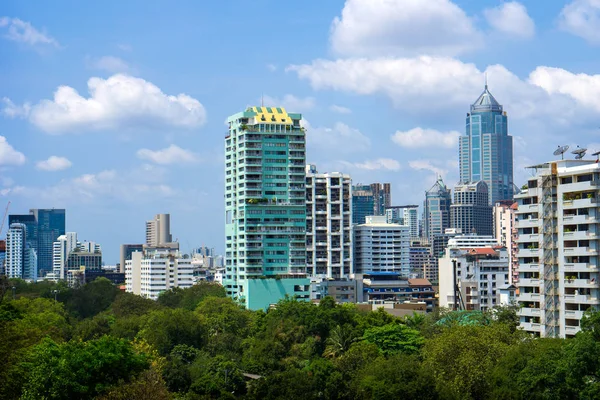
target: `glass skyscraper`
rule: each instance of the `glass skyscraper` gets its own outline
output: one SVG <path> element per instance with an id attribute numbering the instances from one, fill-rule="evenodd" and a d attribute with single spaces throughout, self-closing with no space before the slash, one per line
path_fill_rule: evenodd
<path id="1" fill-rule="evenodd" d="M 386 214 L 386 208 L 391 206 L 391 183 L 373 183 L 369 185 L 365 185 L 359 184 L 352 187 L 353 206 L 352 207 L 353 212 L 352 221 L 353 224 L 364 224 L 366 216 L 381 216 Z"/>
<path id="2" fill-rule="evenodd" d="M 513 149 L 512 136 L 508 135 L 507 122 L 507 114 L 489 91 L 486 83 L 484 90 L 477 100 L 472 104 L 466 118 L 466 135 L 460 137 L 459 148 L 460 179 L 462 183 L 470 183 L 482 180 L 486 182 L 488 189 L 489 204 L 493 205 L 499 200 L 511 200 L 514 194 L 513 183 Z"/>
<path id="3" fill-rule="evenodd" d="M 423 219 L 424 227 L 424 236 L 432 243 L 435 235 L 440 235 L 445 233 L 445 229 L 450 227 L 451 190 L 446 185 L 440 176 L 436 182 L 426 193 L 424 205 Z"/>

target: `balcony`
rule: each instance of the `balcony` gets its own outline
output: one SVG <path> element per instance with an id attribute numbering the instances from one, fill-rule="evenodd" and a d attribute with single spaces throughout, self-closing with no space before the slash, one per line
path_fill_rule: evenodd
<path id="1" fill-rule="evenodd" d="M 568 335 L 573 335 L 577 334 L 580 330 L 580 327 L 576 326 L 565 326 L 565 333 Z"/>
<path id="2" fill-rule="evenodd" d="M 594 216 L 586 215 L 564 215 L 563 218 L 563 223 L 568 225 L 575 224 L 582 224 L 597 223 L 598 219 Z"/>
<path id="3" fill-rule="evenodd" d="M 590 296 L 592 295 L 580 295 L 570 294 L 566 294 L 564 295 L 565 303 L 574 304 L 598 304 L 598 299 L 595 297 Z"/>
<path id="4" fill-rule="evenodd" d="M 598 267 L 594 264 L 586 263 L 566 263 L 565 262 L 564 267 L 565 272 L 596 272 L 598 271 Z"/>
<path id="5" fill-rule="evenodd" d="M 524 205 L 526 204 L 520 204 L 518 207 L 518 213 L 521 214 L 525 213 L 538 212 L 539 208 L 539 206 L 536 202 L 536 204 L 530 204 Z"/>
<path id="6" fill-rule="evenodd" d="M 538 272 L 540 268 L 539 264 L 519 264 L 518 269 L 519 272 Z"/>
<path id="7" fill-rule="evenodd" d="M 529 219 L 524 219 L 518 220 L 517 219 L 516 224 L 518 228 L 530 228 L 539 226 L 540 221 L 536 218 L 531 218 Z"/>
<path id="8" fill-rule="evenodd" d="M 517 239 L 517 243 L 538 242 L 539 240 L 539 234 L 520 234 Z"/>
<path id="9" fill-rule="evenodd" d="M 566 209 L 574 209 L 590 207 L 596 207 L 598 206 L 598 202 L 599 200 L 595 198 L 584 198 L 586 199 L 570 200 L 564 200 L 563 203 L 563 208 Z"/>
<path id="10" fill-rule="evenodd" d="M 539 323 L 521 322 L 520 325 L 521 329 L 528 332 L 540 332 L 541 328 Z"/>
<path id="11" fill-rule="evenodd" d="M 598 253 L 597 249 L 592 248 L 588 247 L 571 247 L 567 248 L 564 248 L 564 252 L 565 256 L 591 256 L 598 255 Z"/>
<path id="12" fill-rule="evenodd" d="M 566 319 L 575 319 L 580 320 L 583 318 L 584 312 L 585 311 L 571 310 L 565 310 L 564 313 Z"/>
<path id="13" fill-rule="evenodd" d="M 585 240 L 594 239 L 596 235 L 594 232 L 582 231 L 576 231 L 566 232 L 567 231 L 563 232 L 563 236 L 565 240 Z"/>
<path id="14" fill-rule="evenodd" d="M 527 286 L 532 287 L 536 287 L 540 285 L 540 279 L 538 278 L 534 278 L 526 279 L 528 278 L 523 278 L 519 280 L 519 287 Z"/>
<path id="15" fill-rule="evenodd" d="M 523 307 L 518 311 L 519 316 L 537 317 L 541 316 L 541 311 L 539 308 L 535 308 Z"/>
<path id="16" fill-rule="evenodd" d="M 539 302 L 541 297 L 542 296 L 538 293 L 520 293 L 517 298 L 517 301 L 522 302 L 531 302 L 531 301 L 535 302 Z"/>
<path id="17" fill-rule="evenodd" d="M 531 249 L 525 248 L 522 248 L 518 249 L 518 256 L 521 257 L 538 257 L 540 253 L 540 249 L 538 248 Z"/>
<path id="18" fill-rule="evenodd" d="M 598 282 L 594 279 L 574 279 L 570 280 L 565 280 L 563 285 L 567 288 L 594 288 L 598 287 Z"/>

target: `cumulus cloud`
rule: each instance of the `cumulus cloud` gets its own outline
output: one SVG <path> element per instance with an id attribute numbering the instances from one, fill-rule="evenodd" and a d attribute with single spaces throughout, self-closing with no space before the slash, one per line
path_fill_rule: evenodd
<path id="1" fill-rule="evenodd" d="M 86 63 L 89 68 L 107 71 L 107 72 L 111 73 L 126 72 L 130 70 L 129 65 L 125 61 L 118 57 L 112 56 L 103 56 L 98 58 L 86 58 Z"/>
<path id="2" fill-rule="evenodd" d="M 291 94 L 287 94 L 280 98 L 273 97 L 266 95 L 261 99 L 265 106 L 270 107 L 284 107 L 288 112 L 292 112 L 305 111 L 312 109 L 315 105 L 315 99 L 311 97 L 300 98 Z"/>
<path id="3" fill-rule="evenodd" d="M 26 160 L 24 154 L 16 150 L 9 144 L 7 140 L 4 136 L 0 136 L 0 166 L 5 166 L 9 165 L 18 166 L 24 164 Z"/>
<path id="4" fill-rule="evenodd" d="M 593 110 L 600 111 L 600 75 L 576 74 L 560 68 L 542 67 L 544 66 L 535 69 L 529 76 L 529 81 L 533 84 L 544 89 L 549 95 L 558 94 L 563 94 L 573 99 L 578 103 Z"/>
<path id="5" fill-rule="evenodd" d="M 484 16 L 492 28 L 502 33 L 516 37 L 529 38 L 533 37 L 535 33 L 535 23 L 528 14 L 525 6 L 520 3 L 515 1 L 503 3 L 497 7 L 484 10 Z"/>
<path id="6" fill-rule="evenodd" d="M 344 114 L 349 114 L 352 112 L 349 108 L 333 104 L 333 105 L 330 106 L 330 110 L 337 113 Z"/>
<path id="7" fill-rule="evenodd" d="M 159 164 L 166 165 L 173 164 L 192 163 L 198 161 L 196 155 L 190 151 L 181 148 L 173 144 L 166 148 L 154 151 L 149 149 L 140 149 L 137 153 L 138 158 Z"/>
<path id="8" fill-rule="evenodd" d="M 391 136 L 391 140 L 398 145 L 402 147 L 411 148 L 435 147 L 456 148 L 460 134 L 458 131 L 441 132 L 433 129 L 424 129 L 420 127 L 416 127 L 407 131 L 398 131 Z"/>
<path id="9" fill-rule="evenodd" d="M 333 50 L 339 54 L 349 56 L 378 56 L 428 54 L 456 55 L 478 46 L 480 37 L 471 20 L 461 8 L 449 0 L 401 0 L 397 1 L 383 0 L 347 0 L 341 14 L 333 20 L 330 39 Z"/>
<path id="10" fill-rule="evenodd" d="M 36 163 L 36 168 L 40 170 L 47 171 L 58 171 L 67 169 L 71 167 L 72 165 L 71 161 L 64 157 L 51 156 L 46 160 L 40 161 Z"/>
<path id="11" fill-rule="evenodd" d="M 31 105 L 27 102 L 22 105 L 17 105 L 8 98 L 5 97 L 1 100 L 4 105 L 2 109 L 2 114 L 10 118 L 26 118 L 29 114 L 31 109 Z"/>
<path id="12" fill-rule="evenodd" d="M 51 133 L 75 132 L 142 127 L 150 128 L 158 126 L 185 128 L 192 128 L 200 126 L 206 121 L 206 113 L 203 105 L 197 100 L 183 93 L 176 96 L 164 94 L 156 85 L 142 79 L 122 74 L 116 74 L 107 79 L 93 77 L 88 80 L 89 97 L 83 97 L 74 88 L 67 86 L 59 86 L 52 100 L 43 100 L 31 108 L 30 121 L 42 130 Z"/>
<path id="13" fill-rule="evenodd" d="M 34 46 L 37 45 L 50 45 L 55 47 L 59 47 L 59 43 L 53 38 L 45 33 L 39 31 L 32 26 L 30 22 L 23 21 L 17 18 L 0 17 L 0 28 L 6 28 L 7 32 L 4 37 L 12 41 L 23 43 Z"/>
<path id="14" fill-rule="evenodd" d="M 562 10 L 559 17 L 559 27 L 565 31 L 580 37 L 593 44 L 600 45 L 600 1 L 596 0 L 574 0 L 565 6 Z"/>
<path id="15" fill-rule="evenodd" d="M 307 120 L 303 120 L 304 127 L 306 127 L 307 145 L 317 150 L 321 150 L 325 151 L 329 154 L 333 153 L 345 153 L 360 152 L 364 151 L 370 147 L 371 143 L 370 139 L 358 130 L 338 121 L 332 128 L 326 127 L 312 127 Z"/>
<path id="16" fill-rule="evenodd" d="M 432 161 L 423 159 L 421 160 L 417 160 L 409 161 L 410 168 L 417 170 L 425 170 L 430 171 L 436 174 L 436 175 L 445 176 L 448 174 L 448 170 L 438 166 L 434 165 Z"/>
<path id="17" fill-rule="evenodd" d="M 353 163 L 354 167 L 359 169 L 370 170 L 386 170 L 397 171 L 401 169 L 400 163 L 396 160 L 388 158 L 379 158 L 374 160 L 368 160 L 363 162 Z"/>

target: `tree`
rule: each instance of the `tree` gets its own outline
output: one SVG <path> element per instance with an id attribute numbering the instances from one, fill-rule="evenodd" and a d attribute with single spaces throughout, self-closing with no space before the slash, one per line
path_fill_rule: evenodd
<path id="1" fill-rule="evenodd" d="M 59 344 L 50 339 L 46 339 L 32 349 L 25 362 L 25 367 L 29 372 L 24 384 L 22 400 L 43 398 L 64 399 L 86 399 L 96 396 L 105 392 L 112 386 L 129 379 L 150 366 L 144 354 L 136 354 L 128 343 L 123 340 L 106 336 L 99 339 L 86 342 L 75 341 Z"/>
<path id="2" fill-rule="evenodd" d="M 183 308 L 192 311 L 196 308 L 201 301 L 208 297 L 226 297 L 226 291 L 220 284 L 208 282 L 200 282 L 187 289 L 175 288 L 171 289 L 160 294 L 158 299 L 158 303 L 165 306 L 173 308 Z"/>
<path id="3" fill-rule="evenodd" d="M 74 290 L 71 297 L 67 302 L 67 308 L 73 312 L 77 316 L 82 319 L 95 316 L 109 307 L 119 292 L 119 289 L 109 280 L 105 278 L 99 278 Z"/>
<path id="4" fill-rule="evenodd" d="M 158 308 L 159 308 L 159 304 L 153 300 L 145 298 L 135 294 L 126 292 L 119 292 L 110 307 L 115 316 L 119 318 L 133 316 L 140 316 Z"/>
<path id="5" fill-rule="evenodd" d="M 125 383 L 113 388 L 106 394 L 98 398 L 100 400 L 167 400 L 172 398 L 161 375 L 154 369 L 152 368 L 142 372 L 136 379 L 129 383 Z"/>
<path id="6" fill-rule="evenodd" d="M 343 328 L 338 325 L 330 331 L 330 335 L 326 341 L 326 346 L 325 350 L 323 354 L 326 357 L 336 358 L 342 356 L 350 347 L 357 339 L 351 326 L 345 325 Z"/>
<path id="7" fill-rule="evenodd" d="M 199 319 L 193 312 L 183 309 L 172 309 L 169 308 L 152 311 L 147 317 L 142 328 L 138 334 L 138 337 L 146 341 L 151 345 L 154 346 L 159 353 L 164 356 L 168 355 L 176 345 L 183 344 L 194 347 L 199 349 L 203 346 L 205 334 L 201 323 Z"/>
<path id="8" fill-rule="evenodd" d="M 406 353 L 416 353 L 424 343 L 424 339 L 418 331 L 410 328 L 402 324 L 392 323 L 383 326 L 367 329 L 364 334 L 363 339 L 370 343 L 377 345 L 381 352 L 386 356 L 401 352 Z"/>

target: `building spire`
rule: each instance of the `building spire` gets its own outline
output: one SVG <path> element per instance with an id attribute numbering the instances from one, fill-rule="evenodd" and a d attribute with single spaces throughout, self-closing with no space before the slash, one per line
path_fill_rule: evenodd
<path id="1" fill-rule="evenodd" d="M 485 77 L 485 87 L 486 91 L 488 88 L 488 84 L 487 73 L 486 71 L 484 75 Z"/>

